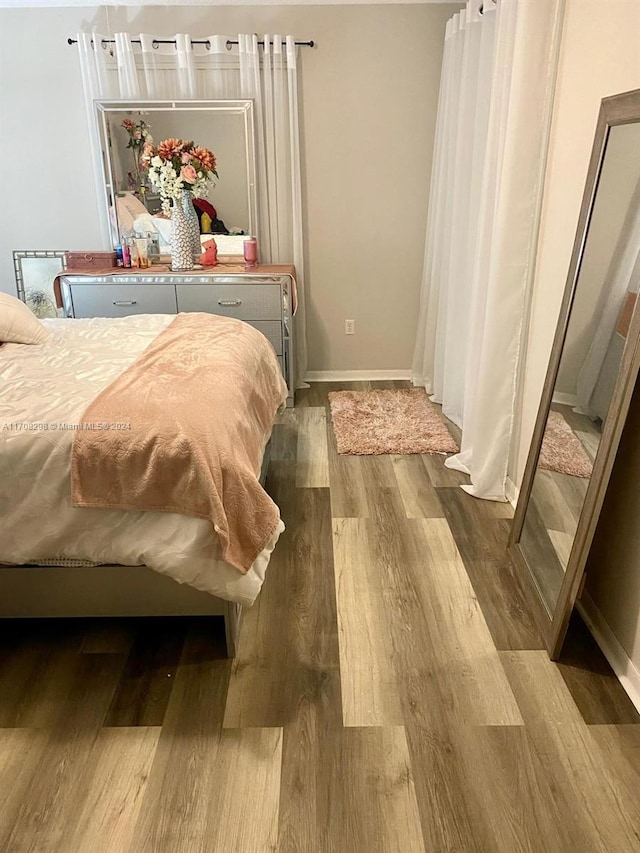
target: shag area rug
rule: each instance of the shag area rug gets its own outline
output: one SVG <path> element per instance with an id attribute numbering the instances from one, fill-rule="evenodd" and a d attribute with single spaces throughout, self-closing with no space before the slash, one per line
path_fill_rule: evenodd
<path id="1" fill-rule="evenodd" d="M 359 455 L 453 453 L 458 452 L 458 447 L 445 425 L 439 412 L 429 400 L 424 389 L 413 389 L 328 392 L 329 400 L 338 453 Z"/>
<path id="2" fill-rule="evenodd" d="M 582 444 L 560 412 L 550 410 L 539 458 L 539 466 L 544 469 L 563 474 L 584 478 L 589 478 L 592 473 L 592 464 Z"/>

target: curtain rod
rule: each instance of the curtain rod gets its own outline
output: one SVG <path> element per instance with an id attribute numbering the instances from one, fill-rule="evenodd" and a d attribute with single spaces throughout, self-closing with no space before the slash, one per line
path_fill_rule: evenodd
<path id="1" fill-rule="evenodd" d="M 154 48 L 161 44 L 176 44 L 176 39 L 154 39 L 152 43 Z M 294 41 L 295 46 L 303 46 L 314 47 L 316 43 L 312 40 L 307 41 Z M 191 40 L 191 45 L 201 44 L 206 45 L 209 50 L 212 43 L 207 39 L 203 40 Z M 226 44 L 227 50 L 231 50 L 232 46 L 240 44 L 238 40 L 233 40 L 227 39 Z M 102 39 L 102 45 L 115 43 L 115 39 Z M 67 41 L 68 45 L 78 44 L 76 39 L 68 38 Z M 141 39 L 132 39 L 131 44 L 141 44 Z M 259 46 L 264 46 L 264 41 L 260 40 L 257 42 Z M 282 40 L 282 45 L 286 45 L 286 41 Z"/>

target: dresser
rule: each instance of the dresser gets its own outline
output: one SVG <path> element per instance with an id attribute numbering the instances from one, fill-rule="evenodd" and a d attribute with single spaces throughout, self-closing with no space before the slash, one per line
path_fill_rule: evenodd
<path id="1" fill-rule="evenodd" d="M 146 270 L 89 273 L 73 271 L 64 272 L 59 276 L 64 316 L 78 318 L 101 317 L 120 317 L 135 314 L 176 314 L 180 312 L 202 312 L 236 318 L 248 323 L 263 333 L 275 349 L 288 389 L 287 407 L 293 406 L 295 381 L 293 334 L 293 311 L 295 307 L 295 275 L 292 268 L 263 265 L 250 272 L 238 272 L 239 265 L 230 265 L 227 270 L 217 266 L 214 272 L 199 270 L 186 273 L 176 273 L 152 267 Z"/>

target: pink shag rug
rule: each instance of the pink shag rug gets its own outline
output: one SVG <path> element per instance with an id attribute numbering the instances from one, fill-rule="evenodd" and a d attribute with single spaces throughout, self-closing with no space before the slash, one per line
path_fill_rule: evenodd
<path id="1" fill-rule="evenodd" d="M 340 391 L 328 393 L 338 453 L 359 455 L 453 453 L 458 452 L 458 447 L 444 423 L 441 416 L 422 389 L 400 389 L 398 390 Z"/>
<path id="2" fill-rule="evenodd" d="M 582 444 L 560 412 L 550 410 L 539 458 L 539 466 L 544 469 L 563 474 L 584 478 L 589 478 L 592 473 L 592 464 Z"/>

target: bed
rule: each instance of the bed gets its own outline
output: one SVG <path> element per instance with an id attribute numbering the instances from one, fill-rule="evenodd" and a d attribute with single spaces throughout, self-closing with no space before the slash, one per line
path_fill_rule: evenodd
<path id="1" fill-rule="evenodd" d="M 86 414 L 155 350 L 162 352 L 166 337 L 181 317 L 195 323 L 196 315 L 140 315 L 114 319 L 42 320 L 48 341 L 29 345 L 6 341 L 0 348 L 0 426 L 3 447 L 0 456 L 0 510 L 3 522 L 0 531 L 0 617 L 179 615 L 223 615 L 229 654 L 234 654 L 242 606 L 251 605 L 260 591 L 272 551 L 284 527 L 278 516 L 252 562 L 239 571 L 238 562 L 228 563 L 220 530 L 210 519 L 168 511 L 121 508 L 122 498 L 104 507 L 90 501 L 79 506 L 75 483 L 76 447 L 89 433 L 77 431 Z M 275 413 L 287 396 L 276 357 L 265 348 L 264 374 L 274 376 L 273 413 L 261 422 L 261 446 L 249 478 L 264 474 L 265 451 Z M 235 434 L 242 432 L 249 421 L 253 422 L 254 392 L 252 388 L 236 416 L 225 412 Z M 247 326 L 240 321 L 201 315 L 207 325 L 219 321 Z M 216 406 L 216 399 L 207 400 L 205 387 L 197 406 Z M 96 445 L 86 448 L 90 463 L 96 458 Z"/>

